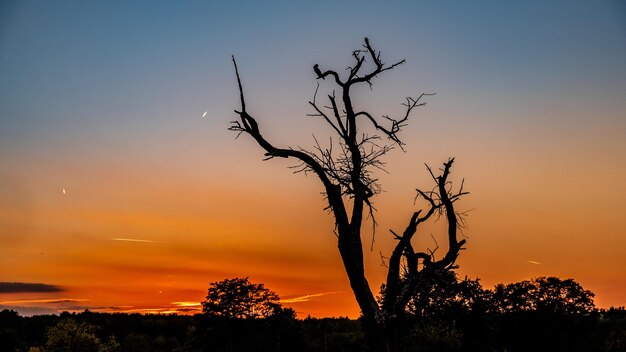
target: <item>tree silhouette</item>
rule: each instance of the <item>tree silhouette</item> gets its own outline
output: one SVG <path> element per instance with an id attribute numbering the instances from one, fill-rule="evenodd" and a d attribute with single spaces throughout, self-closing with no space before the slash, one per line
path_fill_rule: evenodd
<path id="1" fill-rule="evenodd" d="M 279 296 L 274 292 L 264 287 L 264 285 L 251 283 L 247 277 L 243 278 L 226 279 L 218 282 L 211 283 L 207 295 L 206 300 L 202 302 L 203 312 L 208 316 L 244 319 L 269 317 L 278 314 L 293 315 L 293 310 L 282 308 L 279 302 Z"/>
<path id="2" fill-rule="evenodd" d="M 454 271 L 424 272 L 406 307 L 407 318 L 403 325 L 399 327 L 404 351 L 484 351 L 491 350 L 492 338 L 493 333 L 488 312 L 491 302 L 492 294 L 490 290 L 483 289 L 478 279 L 458 278 Z M 384 296 L 385 290 L 380 293 Z"/>
<path id="3" fill-rule="evenodd" d="M 110 337 L 106 342 L 102 343 L 95 333 L 96 327 L 86 322 L 78 322 L 73 319 L 64 318 L 53 327 L 49 328 L 47 335 L 47 341 L 45 350 L 51 352 L 114 352 L 119 351 L 120 347 L 114 337 Z"/>
<path id="4" fill-rule="evenodd" d="M 389 342 L 389 335 L 396 335 L 394 320 L 400 319 L 404 314 L 412 293 L 418 286 L 422 273 L 442 272 L 452 269 L 465 241 L 458 239 L 458 230 L 463 221 L 455 211 L 454 205 L 465 193 L 462 186 L 454 192 L 449 178 L 454 159 L 450 158 L 437 173 L 426 166 L 435 184 L 430 190 L 417 190 L 417 197 L 425 202 L 426 208 L 413 213 L 403 234 L 391 231 L 397 243 L 389 258 L 388 271 L 385 287 L 386 293 L 381 304 L 378 303 L 366 277 L 363 258 L 362 227 L 365 218 L 370 217 L 375 229 L 376 223 L 372 199 L 382 190 L 374 171 L 384 169 L 384 162 L 380 159 L 395 146 L 402 148 L 404 144 L 399 134 L 416 108 L 424 105 L 423 98 L 431 94 L 422 93 L 416 97 L 407 97 L 403 103 L 404 111 L 399 117 L 384 116 L 377 118 L 367 111 L 359 109 L 352 97 L 353 90 L 360 86 L 372 87 L 374 78 L 406 62 L 402 60 L 387 65 L 366 37 L 363 48 L 351 52 L 355 63 L 347 69 L 347 77 L 343 77 L 335 70 L 323 69 L 317 64 L 312 68 L 318 80 L 330 79 L 337 88 L 327 96 L 327 105 L 323 105 L 317 100 L 318 90 L 309 103 L 314 111 L 311 116 L 318 117 L 332 128 L 333 133 L 328 146 L 323 146 L 316 141 L 316 147 L 311 150 L 289 147 L 277 147 L 263 136 L 258 121 L 248 113 L 237 63 L 233 57 L 240 96 L 241 108 L 235 111 L 240 118 L 232 122 L 230 130 L 251 136 L 265 152 L 266 160 L 277 158 L 292 158 L 299 163 L 295 168 L 295 172 L 314 173 L 322 183 L 329 210 L 334 217 L 339 252 L 353 292 L 362 313 L 364 324 L 370 338 L 370 349 L 381 351 L 397 348 L 396 344 Z M 412 243 L 413 237 L 420 225 L 428 220 L 442 216 L 447 222 L 447 252 L 437 260 L 434 251 L 416 252 Z"/>
<path id="5" fill-rule="evenodd" d="M 531 311 L 537 311 L 545 313 L 552 313 L 570 315 L 589 313 L 595 310 L 593 298 L 594 296 L 593 292 L 583 289 L 581 285 L 571 279 L 562 280 L 556 277 L 540 277 L 506 285 L 500 284 L 494 288 L 493 301 L 495 311 L 499 313 L 509 313 Z"/>
<path id="6" fill-rule="evenodd" d="M 499 284 L 494 288 L 492 304 L 494 316 L 497 317 L 498 332 L 496 336 L 499 344 L 507 351 L 597 351 L 612 350 L 601 348 L 602 342 L 596 329 L 600 328 L 593 301 L 593 293 L 584 289 L 572 279 L 562 280 L 555 277 L 539 277 L 532 279 L 510 284 Z M 607 338 L 609 333 L 603 333 Z"/>
<path id="7" fill-rule="evenodd" d="M 456 317 L 469 313 L 474 310 L 486 311 L 488 305 L 491 299 L 490 291 L 484 290 L 478 280 L 472 280 L 466 277 L 463 279 L 458 279 L 454 271 L 449 271 L 439 274 L 422 277 L 418 286 L 411 297 L 406 307 L 408 314 L 421 318 L 428 318 L 432 317 L 439 318 Z"/>

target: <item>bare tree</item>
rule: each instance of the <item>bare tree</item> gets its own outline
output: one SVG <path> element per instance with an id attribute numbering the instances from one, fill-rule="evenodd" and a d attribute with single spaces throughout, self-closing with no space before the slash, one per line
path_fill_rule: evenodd
<path id="1" fill-rule="evenodd" d="M 378 118 L 366 111 L 358 109 L 353 102 L 351 92 L 355 87 L 364 85 L 372 87 L 373 80 L 381 74 L 403 64 L 405 59 L 389 65 L 383 62 L 380 55 L 365 37 L 363 48 L 352 52 L 354 64 L 347 69 L 347 77 L 342 78 L 338 71 L 321 69 L 316 63 L 313 68 L 318 80 L 331 79 L 338 89 L 327 95 L 327 104 L 321 105 L 317 100 L 318 90 L 309 103 L 314 111 L 310 116 L 318 117 L 332 128 L 333 135 L 328 146 L 323 147 L 316 141 L 316 146 L 311 150 L 288 147 L 277 147 L 262 135 L 258 121 L 247 112 L 242 84 L 236 62 L 233 58 L 240 95 L 241 109 L 235 111 L 240 118 L 232 122 L 230 130 L 250 135 L 265 152 L 266 160 L 278 157 L 297 159 L 296 172 L 314 173 L 322 183 L 329 210 L 334 217 L 338 247 L 351 287 L 362 313 L 364 323 L 370 337 L 371 350 L 380 351 L 397 350 L 398 325 L 404 315 L 407 304 L 423 272 L 447 271 L 455 267 L 455 262 L 466 240 L 459 240 L 459 229 L 463 219 L 454 209 L 454 203 L 466 194 L 461 183 L 459 191 L 453 191 L 449 178 L 454 158 L 448 159 L 437 174 L 426 166 L 436 186 L 428 191 L 417 190 L 417 197 L 425 201 L 427 208 L 413 213 L 406 228 L 402 234 L 391 231 L 397 243 L 388 260 L 388 273 L 382 301 L 377 301 L 365 275 L 363 255 L 362 226 L 368 215 L 376 228 L 372 198 L 382 190 L 373 172 L 385 168 L 381 158 L 396 146 L 401 148 L 404 144 L 399 135 L 411 115 L 416 108 L 424 105 L 423 98 L 431 94 L 421 94 L 416 97 L 407 97 L 403 104 L 404 112 L 398 117 L 383 116 Z M 440 259 L 436 260 L 434 251 L 416 252 L 412 240 L 419 226 L 431 218 L 443 216 L 447 222 L 447 251 Z"/>

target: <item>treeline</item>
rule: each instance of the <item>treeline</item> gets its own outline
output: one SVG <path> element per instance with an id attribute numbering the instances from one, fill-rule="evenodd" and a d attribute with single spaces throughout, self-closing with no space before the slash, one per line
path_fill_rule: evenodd
<path id="1" fill-rule="evenodd" d="M 5 310 L 0 313 L 0 351 L 47 351 L 113 352 L 230 351 L 326 351 L 333 352 L 364 351 L 366 347 L 359 320 L 343 318 L 309 318 L 301 320 L 284 317 L 272 317 L 260 319 L 227 319 L 202 316 L 117 314 L 88 312 L 22 317 L 13 311 Z M 464 317 L 454 321 L 430 319 L 413 324 L 405 349 L 411 351 L 626 351 L 626 311 L 622 309 L 610 309 L 579 316 L 556 315 L 534 312 L 520 312 L 488 317 Z"/>
<path id="2" fill-rule="evenodd" d="M 301 320 L 284 317 L 271 317 L 260 319 L 231 319 L 208 317 L 200 314 L 193 316 L 167 315 L 114 314 L 89 312 L 22 317 L 13 311 L 5 310 L 0 313 L 0 351 L 79 351 L 83 352 L 196 351 L 365 351 L 365 341 L 359 321 L 345 318 L 309 318 Z M 415 320 L 410 328 L 405 349 L 409 351 L 612 351 L 617 352 L 626 351 L 626 311 L 622 309 L 597 310 L 589 314 L 578 315 L 548 314 L 544 312 L 528 311 L 489 316 L 462 316 L 455 319 L 433 319 Z"/>
<path id="3" fill-rule="evenodd" d="M 166 315 L 115 314 L 89 312 L 23 317 L 10 310 L 0 311 L 0 351 L 59 352 L 215 351 L 220 352 L 263 351 L 365 351 L 367 341 L 361 321 L 344 318 L 296 319 L 292 310 L 281 306 L 276 295 L 261 284 L 252 284 L 246 278 L 225 280 L 211 284 L 207 298 L 203 303 L 203 313 L 192 316 Z M 600 310 L 594 306 L 592 292 L 585 290 L 575 281 L 546 277 L 505 285 L 498 285 L 492 290 L 483 289 L 478 280 L 460 279 L 451 273 L 431 277 L 422 275 L 419 287 L 413 294 L 403 317 L 388 320 L 401 325 L 396 327 L 399 350 L 407 352 L 488 351 L 591 351 L 626 352 L 626 312 L 624 308 Z M 385 291 L 383 286 L 380 299 L 384 297 Z M 251 313 L 263 311 L 262 315 Z"/>
<path id="4" fill-rule="evenodd" d="M 208 317 L 200 314 L 194 316 L 110 313 L 97 313 L 88 311 L 80 313 L 63 313 L 59 316 L 55 315 L 43 315 L 23 318 L 13 311 L 5 310 L 0 313 L 0 351 L 44 351 L 117 352 L 225 351 L 362 351 L 364 347 L 364 339 L 360 329 L 360 321 L 346 318 L 305 319 L 301 320 L 281 316 L 258 319 L 235 319 Z"/>

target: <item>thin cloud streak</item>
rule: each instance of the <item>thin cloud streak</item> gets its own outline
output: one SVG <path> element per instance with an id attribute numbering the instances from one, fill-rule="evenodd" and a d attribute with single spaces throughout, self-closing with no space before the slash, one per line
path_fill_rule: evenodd
<path id="1" fill-rule="evenodd" d="M 532 264 L 538 265 L 542 264 L 541 262 L 530 260 L 527 261 Z"/>
<path id="2" fill-rule="evenodd" d="M 142 239 L 124 238 L 111 238 L 111 240 L 116 241 L 134 242 L 145 243 L 161 243 L 158 241 L 148 240 Z"/>
<path id="3" fill-rule="evenodd" d="M 58 298 L 56 299 L 28 299 L 20 300 L 4 301 L 0 301 L 0 305 L 20 304 L 29 303 L 40 303 L 53 304 L 64 303 L 79 302 L 83 302 L 88 301 L 88 299 L 84 299 L 62 298 Z"/>
<path id="4" fill-rule="evenodd" d="M 280 302 L 283 303 L 299 303 L 306 302 L 310 301 L 311 298 L 314 298 L 333 294 L 337 294 L 345 292 L 346 291 L 331 291 L 333 292 L 328 292 L 318 293 L 300 296 L 285 299 L 281 299 Z"/>
<path id="5" fill-rule="evenodd" d="M 193 314 L 200 313 L 202 308 L 198 307 L 165 306 L 161 307 L 134 307 L 118 306 L 120 307 L 90 308 L 90 310 L 97 312 L 109 312 L 126 313 L 155 314 Z"/>
<path id="6" fill-rule="evenodd" d="M 185 308 L 193 307 L 197 307 L 201 306 L 201 303 L 199 302 L 195 302 L 184 301 L 180 302 L 170 302 L 174 305 L 180 307 L 187 307 Z"/>

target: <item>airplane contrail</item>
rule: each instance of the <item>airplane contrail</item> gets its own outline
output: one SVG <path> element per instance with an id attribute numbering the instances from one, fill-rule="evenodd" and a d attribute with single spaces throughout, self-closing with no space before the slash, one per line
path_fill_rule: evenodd
<path id="1" fill-rule="evenodd" d="M 158 243 L 158 241 L 148 240 L 142 239 L 124 238 L 111 238 L 111 240 L 118 241 L 134 242 L 149 243 Z"/>
<path id="2" fill-rule="evenodd" d="M 333 294 L 343 293 L 345 291 L 331 291 L 333 292 L 328 292 L 318 293 L 300 296 L 287 299 L 281 299 L 280 302 L 283 303 L 297 303 L 306 302 L 310 300 L 310 298 L 318 297 Z"/>

